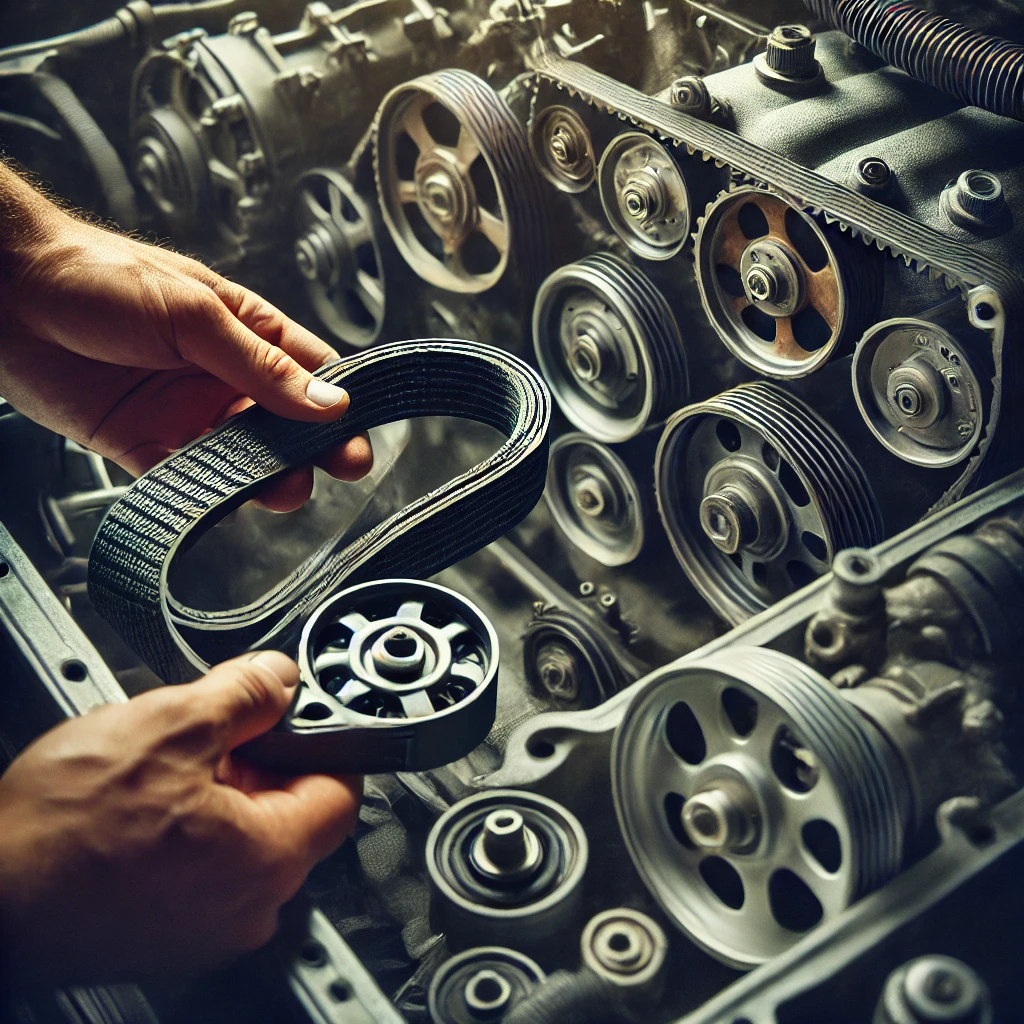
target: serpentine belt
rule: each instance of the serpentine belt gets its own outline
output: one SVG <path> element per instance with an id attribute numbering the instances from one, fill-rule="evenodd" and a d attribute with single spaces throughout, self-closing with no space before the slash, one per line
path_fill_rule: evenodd
<path id="1" fill-rule="evenodd" d="M 313 424 L 284 419 L 255 406 L 188 445 L 140 478 L 106 514 L 94 542 L 89 561 L 89 594 L 94 605 L 144 661 L 167 682 L 183 682 L 196 677 L 212 663 L 253 648 L 286 647 L 297 639 L 303 620 L 325 596 L 341 587 L 383 577 L 428 577 L 503 535 L 526 516 L 542 495 L 547 463 L 550 395 L 537 374 L 517 358 L 488 346 L 462 341 L 424 340 L 385 345 L 320 369 L 315 376 L 348 389 L 352 401 L 347 415 L 334 423 Z M 168 594 L 167 577 L 172 559 L 277 472 L 303 464 L 350 435 L 390 422 L 435 414 L 476 420 L 499 429 L 508 439 L 493 456 L 412 503 L 344 548 L 335 536 L 256 603 L 228 611 L 204 611 L 177 604 Z"/>

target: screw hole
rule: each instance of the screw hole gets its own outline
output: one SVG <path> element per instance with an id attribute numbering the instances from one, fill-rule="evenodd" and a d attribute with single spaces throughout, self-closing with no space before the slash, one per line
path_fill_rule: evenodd
<path id="1" fill-rule="evenodd" d="M 311 940 L 305 943 L 300 950 L 300 958 L 305 964 L 315 967 L 321 967 L 325 965 L 327 961 L 327 955 L 325 947 L 319 942 Z"/>
<path id="2" fill-rule="evenodd" d="M 64 662 L 61 667 L 63 676 L 68 680 L 74 682 L 81 682 L 85 680 L 88 674 L 86 666 L 80 661 L 76 659 L 71 659 Z"/>
<path id="3" fill-rule="evenodd" d="M 348 985 L 339 980 L 332 982 L 329 988 L 330 995 L 338 1002 L 347 1002 L 351 997 L 351 991 Z"/>
<path id="4" fill-rule="evenodd" d="M 996 313 L 994 307 L 990 304 L 986 302 L 979 302 L 975 308 L 975 313 L 977 318 L 982 321 L 989 321 L 995 318 Z"/>
<path id="5" fill-rule="evenodd" d="M 0 562 L 0 578 L 7 576 L 9 572 L 9 568 L 8 564 L 4 562 Z"/>

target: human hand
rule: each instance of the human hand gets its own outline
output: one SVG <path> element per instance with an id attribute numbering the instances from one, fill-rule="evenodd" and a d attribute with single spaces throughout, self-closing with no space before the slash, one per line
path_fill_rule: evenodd
<path id="1" fill-rule="evenodd" d="M 264 944 L 275 932 L 279 907 L 297 891 L 312 866 L 342 843 L 354 828 L 361 784 L 359 778 L 312 775 L 284 779 L 232 757 L 229 751 L 272 727 L 287 708 L 299 676 L 296 664 L 279 652 L 262 652 L 225 662 L 196 683 L 154 689 L 121 705 L 109 705 L 56 727 L 25 750 L 0 778 L 0 956 L 10 982 L 22 986 L 187 972 L 210 967 Z"/>
<path id="2" fill-rule="evenodd" d="M 22 413 L 140 475 L 178 448 L 254 402 L 283 417 L 314 422 L 333 421 L 348 409 L 345 390 L 312 378 L 311 371 L 339 356 L 332 348 L 258 296 L 187 257 L 85 223 L 59 210 L 8 170 L 0 166 L 0 198 L 18 197 L 21 222 L 2 245 L 7 274 L 0 275 L 0 307 L 8 316 L 0 337 L 0 391 Z M 359 479 L 373 465 L 369 438 L 360 434 L 325 455 L 316 463 L 339 479 Z M 310 496 L 313 479 L 311 466 L 279 476 L 260 496 L 261 504 L 280 511 L 296 508 Z"/>

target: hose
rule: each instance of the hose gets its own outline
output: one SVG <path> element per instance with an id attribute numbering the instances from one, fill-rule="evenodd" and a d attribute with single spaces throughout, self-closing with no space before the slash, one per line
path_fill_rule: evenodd
<path id="1" fill-rule="evenodd" d="M 620 993 L 614 986 L 586 968 L 576 973 L 559 971 L 551 975 L 520 1002 L 502 1020 L 502 1024 L 634 1024 L 637 1018 L 622 1007 Z"/>
<path id="2" fill-rule="evenodd" d="M 1024 121 L 1024 47 L 1003 38 L 984 34 L 905 2 L 890 2 L 886 0 L 804 0 L 805 6 L 818 17 L 844 32 L 886 62 L 968 104 Z"/>
<path id="3" fill-rule="evenodd" d="M 0 62 L 49 51 L 64 54 L 109 44 L 128 37 L 133 44 L 147 47 L 158 26 L 164 35 L 173 35 L 175 31 L 174 20 L 181 19 L 180 29 L 194 27 L 196 17 L 209 12 L 217 12 L 234 6 L 239 0 L 203 0 L 199 2 L 161 4 L 154 7 L 144 0 L 133 0 L 125 6 L 116 11 L 114 15 L 90 26 L 47 39 L 19 44 L 0 49 Z"/>
<path id="4" fill-rule="evenodd" d="M 42 99 L 49 104 L 80 147 L 98 183 L 103 196 L 105 212 L 124 229 L 133 230 L 139 225 L 134 191 L 120 157 L 99 126 L 82 104 L 73 90 L 63 79 L 45 72 L 34 72 L 29 81 Z"/>

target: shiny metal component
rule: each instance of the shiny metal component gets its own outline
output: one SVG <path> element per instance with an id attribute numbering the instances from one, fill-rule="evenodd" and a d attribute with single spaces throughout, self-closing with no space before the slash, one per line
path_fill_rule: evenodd
<path id="1" fill-rule="evenodd" d="M 670 258 L 681 250 L 690 233 L 690 204 L 688 190 L 677 165 L 663 145 L 641 132 L 628 132 L 616 137 L 605 150 L 597 171 L 603 208 L 610 224 L 631 250 L 646 259 L 661 260 Z"/>
<path id="2" fill-rule="evenodd" d="M 553 946 L 572 921 L 582 893 L 581 885 L 588 858 L 587 838 L 577 818 L 555 802 L 534 794 L 512 790 L 488 790 L 458 801 L 433 826 L 427 840 L 426 863 L 434 894 L 431 913 L 436 926 L 444 930 L 450 942 L 463 945 L 494 940 L 499 936 L 527 951 Z"/>
<path id="3" fill-rule="evenodd" d="M 513 809 L 500 809 L 490 813 L 484 821 L 483 828 L 473 844 L 470 854 L 472 865 L 483 874 L 493 879 L 511 882 L 533 875 L 539 867 L 543 853 L 537 834 L 527 826 L 521 814 Z"/>
<path id="4" fill-rule="evenodd" d="M 497 637 L 491 624 L 471 602 L 444 587 L 415 580 L 386 580 L 351 587 L 325 602 L 306 622 L 300 642 L 298 658 L 303 685 L 288 718 L 293 728 L 301 729 L 304 722 L 370 722 L 378 728 L 414 729 L 419 750 L 446 749 L 438 764 L 471 749 L 481 741 L 493 722 L 498 658 Z"/>
<path id="5" fill-rule="evenodd" d="M 817 369 L 834 356 L 850 329 L 879 304 L 880 283 L 866 249 L 856 260 L 840 259 L 839 251 L 848 242 L 823 229 L 814 219 L 780 195 L 745 185 L 723 195 L 709 207 L 701 222 L 695 245 L 697 279 L 703 305 L 717 332 L 733 354 L 751 368 L 775 378 L 803 377 Z"/>
<path id="6" fill-rule="evenodd" d="M 428 1006 L 431 1020 L 436 1024 L 479 1024 L 500 1020 L 545 979 L 545 974 L 533 960 L 519 952 L 501 947 L 479 947 L 468 950 L 445 961 L 433 976 L 428 993 Z"/>
<path id="7" fill-rule="evenodd" d="M 659 512 L 682 568 L 715 610 L 730 622 L 739 622 L 828 571 L 833 554 L 848 546 L 871 546 L 882 538 L 881 516 L 865 476 L 840 436 L 808 407 L 771 384 L 746 385 L 679 412 L 668 423 L 658 448 L 655 481 Z"/>
<path id="8" fill-rule="evenodd" d="M 859 411 L 871 430 L 887 449 L 910 463 L 938 468 L 956 465 L 968 457 L 979 441 L 986 417 L 979 377 L 972 367 L 972 359 L 967 348 L 942 327 L 925 319 L 899 318 L 881 322 L 867 332 L 857 348 L 852 365 L 853 390 Z"/>
<path id="9" fill-rule="evenodd" d="M 767 649 L 735 647 L 659 672 L 627 710 L 615 738 L 612 755 L 615 804 L 625 842 L 645 884 L 671 919 L 702 947 L 732 966 L 751 967 L 785 951 L 815 925 L 834 917 L 858 897 L 884 883 L 900 866 L 909 811 L 906 782 L 897 758 L 882 735 L 837 693 L 828 681 L 789 656 Z"/>
<path id="10" fill-rule="evenodd" d="M 596 171 L 596 159 L 589 131 L 577 113 L 568 107 L 550 106 L 541 111 L 532 124 L 529 137 L 531 150 L 542 174 L 562 192 L 579 193 L 585 191 L 594 182 Z"/>
<path id="11" fill-rule="evenodd" d="M 350 181 L 340 172 L 321 168 L 310 172 L 296 184 L 294 206 L 295 239 L 294 254 L 296 270 L 305 282 L 308 295 L 321 324 L 335 337 L 356 348 L 367 347 L 379 338 L 384 323 L 386 295 L 382 256 L 379 248 L 373 208 L 358 194 Z"/>
<path id="12" fill-rule="evenodd" d="M 873 1024 L 992 1024 L 995 1018 L 991 997 L 985 982 L 971 967 L 959 960 L 944 955 L 928 955 L 911 961 L 894 971 L 887 980 L 873 1019 Z"/>
<path id="13" fill-rule="evenodd" d="M 625 441 L 659 422 L 686 397 L 688 381 L 683 343 L 667 301 L 641 272 L 611 255 L 598 254 L 558 269 L 545 280 L 537 294 L 533 317 L 534 348 L 542 371 L 561 409 L 575 426 L 599 440 L 610 443 Z"/>
<path id="14" fill-rule="evenodd" d="M 375 127 L 376 179 L 384 220 L 399 251 L 418 275 L 433 284 L 456 292 L 477 293 L 494 286 L 504 275 L 517 250 L 530 274 L 544 255 L 544 229 L 539 186 L 522 129 L 502 99 L 482 81 L 464 71 L 440 71 L 399 86 L 386 97 L 379 110 Z"/>
<path id="15" fill-rule="evenodd" d="M 637 485 L 627 467 L 612 450 L 580 433 L 570 433 L 560 436 L 551 447 L 545 499 L 557 524 L 576 546 L 604 565 L 623 565 L 633 560 L 641 551 L 644 540 L 643 504 Z"/>
<path id="16" fill-rule="evenodd" d="M 661 927 L 647 915 L 629 908 L 622 907 L 602 911 L 588 921 L 581 938 L 581 951 L 584 964 L 602 978 L 640 998 L 655 996 L 663 983 L 668 941 Z"/>

